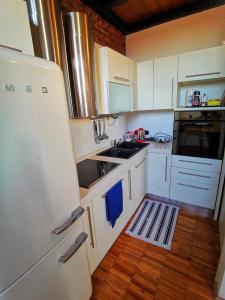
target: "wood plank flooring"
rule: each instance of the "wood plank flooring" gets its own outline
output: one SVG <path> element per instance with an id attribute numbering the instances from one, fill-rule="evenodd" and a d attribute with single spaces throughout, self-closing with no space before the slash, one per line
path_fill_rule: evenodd
<path id="1" fill-rule="evenodd" d="M 212 221 L 212 211 L 202 208 L 173 201 L 173 203 L 178 204 L 181 208 L 179 214 L 175 231 L 171 250 L 166 250 L 129 236 L 123 231 L 116 241 L 92 276 L 93 286 L 93 291 L 92 300 L 137 300 L 141 299 L 152 300 L 213 300 L 213 287 L 215 274 L 219 256 L 219 238 L 217 225 Z"/>

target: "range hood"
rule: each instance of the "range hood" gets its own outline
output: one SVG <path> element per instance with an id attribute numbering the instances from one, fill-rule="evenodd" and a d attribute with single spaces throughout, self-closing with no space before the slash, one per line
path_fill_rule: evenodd
<path id="1" fill-rule="evenodd" d="M 68 103 L 68 107 L 70 118 L 86 118 L 96 116 L 96 109 L 94 93 L 94 44 L 92 34 L 92 26 L 90 17 L 82 13 L 76 12 L 72 12 L 62 15 L 59 0 L 26 0 L 27 4 L 34 47 L 35 55 L 57 63 L 63 71 Z"/>
<path id="2" fill-rule="evenodd" d="M 92 25 L 91 18 L 85 14 L 78 12 L 69 12 L 64 17 L 65 35 L 66 41 L 67 55 L 70 73 L 71 84 L 73 87 L 73 97 L 75 100 L 75 106 L 74 108 L 78 117 L 92 117 L 96 116 L 95 96 L 94 87 L 94 44 L 92 32 Z"/>

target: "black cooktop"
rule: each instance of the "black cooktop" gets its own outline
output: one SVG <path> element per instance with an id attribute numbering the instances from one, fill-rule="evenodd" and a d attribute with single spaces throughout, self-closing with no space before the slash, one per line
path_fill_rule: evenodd
<path id="1" fill-rule="evenodd" d="M 108 173 L 113 169 L 119 165 L 120 164 L 103 161 L 87 159 L 79 163 L 77 163 L 77 168 L 79 184 L 80 187 L 89 188 L 94 185 L 94 184 Z"/>

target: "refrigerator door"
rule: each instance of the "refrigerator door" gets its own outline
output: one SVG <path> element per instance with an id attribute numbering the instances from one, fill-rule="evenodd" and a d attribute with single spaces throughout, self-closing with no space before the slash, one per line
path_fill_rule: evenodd
<path id="1" fill-rule="evenodd" d="M 83 228 L 81 221 L 75 228 L 45 257 L 35 266 L 12 286 L 0 295 L 0 300 L 87 300 L 90 298 L 92 290 L 90 277 L 87 260 L 85 242 L 82 243 L 82 238 L 80 247 L 65 263 L 59 262 L 62 257 L 75 242 L 78 237 L 86 234 L 82 232 Z"/>
<path id="2" fill-rule="evenodd" d="M 0 191 L 0 293 L 7 288 L 33 266 L 45 255 L 67 234 L 71 227 L 60 234 L 54 234 L 53 230 L 66 222 L 76 208 L 80 205 L 78 181 L 74 158 L 70 133 L 67 106 L 62 73 L 58 66 L 47 61 L 0 48 Z"/>

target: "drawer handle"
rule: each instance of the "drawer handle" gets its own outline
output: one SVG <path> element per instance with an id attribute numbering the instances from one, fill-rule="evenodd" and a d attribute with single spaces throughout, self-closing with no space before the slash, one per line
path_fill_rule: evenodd
<path id="1" fill-rule="evenodd" d="M 167 180 L 167 169 L 168 159 L 166 155 L 165 171 L 165 183 Z"/>
<path id="2" fill-rule="evenodd" d="M 130 82 L 130 80 L 122 77 L 116 76 L 112 77 L 117 80 L 123 81 L 126 82 Z"/>
<path id="3" fill-rule="evenodd" d="M 92 226 L 91 215 L 90 208 L 88 205 L 87 209 L 88 219 L 90 234 L 91 240 L 91 245 L 93 249 L 94 247 L 94 242 L 93 231 Z"/>
<path id="4" fill-rule="evenodd" d="M 102 195 L 102 198 L 105 198 L 107 193 L 106 193 Z M 118 181 L 124 181 L 124 178 L 122 178 Z"/>
<path id="5" fill-rule="evenodd" d="M 195 161 L 183 160 L 178 160 L 181 162 L 193 163 L 197 164 L 206 165 L 212 165 L 212 163 L 200 162 Z"/>
<path id="6" fill-rule="evenodd" d="M 143 163 L 146 159 L 145 157 L 139 164 L 134 167 L 137 168 L 141 165 L 143 164 Z"/>
<path id="7" fill-rule="evenodd" d="M 201 187 L 185 184 L 181 183 L 176 183 L 179 185 L 187 187 L 194 188 L 202 190 L 204 190 L 208 191 L 210 189 Z"/>
<path id="8" fill-rule="evenodd" d="M 206 178 L 210 179 L 212 177 L 208 176 L 202 175 L 191 173 L 184 172 L 180 171 L 177 172 L 180 174 L 181 174 L 193 176 L 199 177 Z"/>
<path id="9" fill-rule="evenodd" d="M 69 219 L 61 226 L 54 229 L 53 232 L 54 234 L 58 235 L 65 231 L 68 228 L 77 220 L 81 217 L 80 216 L 84 213 L 84 208 L 80 207 L 79 207 L 73 211 Z"/>
<path id="10" fill-rule="evenodd" d="M 221 71 L 217 71 L 219 72 L 212 72 L 206 73 L 194 74 L 190 74 L 185 76 L 186 78 L 197 77 L 204 76 L 213 75 L 217 75 L 221 74 Z"/>
<path id="11" fill-rule="evenodd" d="M 60 257 L 59 260 L 62 263 L 66 263 L 78 250 L 83 244 L 87 238 L 88 235 L 84 232 L 82 232 L 76 239 L 73 245 L 67 250 L 65 254 Z"/>

